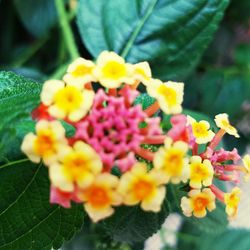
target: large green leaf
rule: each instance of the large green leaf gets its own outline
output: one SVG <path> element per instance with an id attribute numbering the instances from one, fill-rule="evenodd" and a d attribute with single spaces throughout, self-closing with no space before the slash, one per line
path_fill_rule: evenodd
<path id="1" fill-rule="evenodd" d="M 250 93 L 249 82 L 249 78 L 244 74 L 239 72 L 231 73 L 226 70 L 219 71 L 211 70 L 201 75 L 195 75 L 187 81 L 186 97 L 190 100 L 186 104 L 190 107 L 201 110 L 203 112 L 212 116 L 216 115 L 216 114 L 225 112 L 229 114 L 231 119 L 236 119 L 242 114 L 241 107 L 244 101 L 249 98 Z M 195 100 L 194 95 L 197 99 Z"/>
<path id="2" fill-rule="evenodd" d="M 169 213 L 169 209 L 166 200 L 162 206 L 161 212 L 157 213 L 149 212 L 144 212 L 139 206 L 133 207 L 127 207 L 123 206 L 118 208 L 115 213 L 112 217 L 104 221 L 103 224 L 107 231 L 114 239 L 114 240 L 131 243 L 144 241 L 157 231 L 161 226 L 165 220 Z"/>
<path id="3" fill-rule="evenodd" d="M 20 156 L 20 146 L 23 136 L 28 132 L 32 130 L 34 126 L 34 122 L 30 118 L 30 114 L 33 109 L 38 105 L 40 99 L 39 97 L 42 85 L 30 80 L 26 79 L 11 72 L 0 72 L 0 118 L 1 116 L 0 125 L 0 162 L 4 160 L 5 158 L 10 159 L 15 158 Z"/>
<path id="4" fill-rule="evenodd" d="M 0 250 L 22 250 L 26 249 L 41 250 L 50 250 L 51 248 L 58 249 L 65 241 L 70 239 L 81 226 L 83 222 L 83 210 L 82 206 L 75 206 L 71 209 L 67 209 L 54 205 L 49 205 L 49 184 L 47 171 L 45 167 L 23 162 L 24 163 L 9 164 L 0 166 L 0 192 L 1 196 L 0 211 Z"/>
<path id="5" fill-rule="evenodd" d="M 224 249 L 237 250 L 249 250 L 250 248 L 250 231 L 248 230 L 240 229 L 238 230 L 234 229 L 230 229 L 221 234 L 211 238 L 204 235 L 202 238 L 202 245 L 200 242 L 200 248 L 197 249 L 202 250 L 211 250 L 209 249 L 218 250 Z"/>
<path id="6" fill-rule="evenodd" d="M 77 16 L 78 24 L 82 39 L 89 50 L 95 58 L 102 50 L 113 50 L 126 58 L 126 60 L 133 63 L 146 60 L 149 62 L 152 67 L 154 75 L 164 80 L 169 79 L 180 79 L 187 75 L 195 66 L 199 60 L 201 55 L 209 43 L 214 33 L 228 3 L 228 0 L 133 0 L 118 0 L 114 1 L 110 0 L 100 0 L 96 1 L 80 0 Z"/>
<path id="7" fill-rule="evenodd" d="M 21 0 L 14 0 L 14 3 L 17 11 L 21 19 L 21 20 L 29 32 L 35 36 L 38 37 L 44 36 L 49 30 L 50 28 L 54 26 L 57 20 L 57 14 L 54 2 L 53 0 L 38 0 L 34 1 L 32 0 L 27 0 L 23 1 Z"/>
<path id="8" fill-rule="evenodd" d="M 206 217 L 202 218 L 197 218 L 193 217 L 187 218 L 185 219 L 194 227 L 195 227 L 203 232 L 213 234 L 223 232 L 226 228 L 228 224 L 227 215 L 226 216 L 224 205 L 218 202 L 216 205 L 216 209 L 214 211 L 210 212 L 208 212 Z"/>
<path id="9" fill-rule="evenodd" d="M 182 227 L 178 235 L 178 245 L 176 249 L 181 250 L 211 250 L 209 249 L 218 250 L 226 249 L 231 250 L 246 250 L 250 249 L 250 231 L 243 229 L 228 229 L 220 233 L 210 234 L 208 235 L 206 232 L 202 231 L 190 224 L 185 222 Z"/>

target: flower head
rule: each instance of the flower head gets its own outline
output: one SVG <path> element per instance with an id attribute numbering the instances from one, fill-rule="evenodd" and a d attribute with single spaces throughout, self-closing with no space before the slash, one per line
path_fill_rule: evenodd
<path id="1" fill-rule="evenodd" d="M 149 134 L 152 134 L 152 128 L 156 133 L 154 126 L 148 125 L 146 134 L 143 134 L 139 127 L 140 123 L 147 119 L 146 115 L 143 111 L 140 105 L 132 106 L 132 104 L 137 94 L 137 92 L 128 88 L 120 90 L 118 97 L 108 96 L 103 90 L 99 90 L 96 94 L 93 107 L 89 115 L 82 121 L 77 124 L 75 138 L 83 140 L 94 148 L 100 155 L 106 170 L 110 170 L 115 165 L 119 167 L 122 172 L 129 170 L 136 161 L 134 152 L 139 148 L 143 138 Z M 154 118 L 148 118 L 149 121 Z M 159 126 L 159 120 L 158 122 L 158 128 Z"/>
<path id="2" fill-rule="evenodd" d="M 58 162 L 53 163 L 50 167 L 49 170 L 50 179 L 53 186 L 56 187 L 65 192 L 72 192 L 76 186 L 80 188 L 85 188 L 90 185 L 93 181 L 96 175 L 100 173 L 102 169 L 102 163 L 100 158 L 98 154 L 87 144 L 81 141 L 77 141 L 73 146 L 61 152 Z"/>
<path id="3" fill-rule="evenodd" d="M 86 211 L 90 217 L 94 222 L 98 222 L 100 220 L 110 216 L 115 212 L 112 206 L 116 206 L 120 205 L 122 201 L 122 197 L 118 194 L 117 189 L 119 183 L 119 179 L 115 176 L 108 173 L 102 173 L 96 177 L 93 183 L 87 188 L 82 190 L 78 193 L 78 197 L 84 202 L 84 207 Z"/>
<path id="4" fill-rule="evenodd" d="M 94 96 L 94 92 L 83 87 L 76 86 L 72 85 L 65 85 L 64 81 L 54 80 L 49 80 L 44 83 L 43 89 L 41 95 L 41 100 L 44 105 L 49 106 L 48 110 L 49 114 L 55 118 L 62 119 L 66 118 L 71 121 L 74 122 L 78 121 L 83 118 L 92 106 Z"/>
<path id="5" fill-rule="evenodd" d="M 67 141 L 65 137 L 65 131 L 63 127 L 60 122 L 56 121 L 51 121 L 51 122 L 44 120 L 40 120 L 36 125 L 36 135 L 32 133 L 29 133 L 25 136 L 21 146 L 21 150 L 27 155 L 30 160 L 36 163 L 40 162 L 41 158 L 43 161 L 46 165 L 49 165 L 57 160 L 59 152 L 63 151 L 67 146 Z"/>
<path id="6" fill-rule="evenodd" d="M 202 185 L 206 186 L 210 186 L 212 183 L 213 176 L 214 174 L 214 170 L 212 165 L 210 161 L 206 159 L 202 161 L 202 158 L 199 156 L 192 156 L 190 160 L 190 187 L 199 189 L 203 186 Z"/>
<path id="7" fill-rule="evenodd" d="M 181 207 L 185 216 L 189 217 L 193 214 L 195 217 L 202 218 L 206 216 L 207 212 L 206 210 L 211 211 L 215 209 L 216 208 L 215 201 L 215 196 L 209 188 L 206 188 L 201 191 L 202 190 L 191 190 L 188 194 L 190 198 L 184 197 L 181 200 Z"/>
<path id="8" fill-rule="evenodd" d="M 240 201 L 240 196 L 241 192 L 240 188 L 236 187 L 234 187 L 231 193 L 227 193 L 224 195 L 224 199 L 226 206 L 226 212 L 231 219 L 235 218 L 237 214 L 238 210 L 238 205 Z"/>
<path id="9" fill-rule="evenodd" d="M 204 144 L 211 141 L 213 138 L 215 134 L 210 129 L 210 124 L 206 121 L 203 120 L 198 122 L 195 119 L 190 116 L 188 116 L 187 119 L 188 119 L 188 123 L 191 125 L 193 134 L 195 138 L 196 143 L 199 144 Z"/>
<path id="10" fill-rule="evenodd" d="M 116 88 L 120 87 L 122 83 L 133 83 L 133 79 L 129 77 L 128 68 L 123 58 L 113 52 L 105 51 L 101 53 L 97 59 L 97 64 L 94 70 L 94 74 L 99 82 L 105 87 L 110 88 Z"/>
<path id="11" fill-rule="evenodd" d="M 136 163 L 130 171 L 125 173 L 121 178 L 118 190 L 122 195 L 124 204 L 129 206 L 138 204 L 139 203 L 141 204 L 141 208 L 146 211 L 152 211 L 156 212 L 160 211 L 161 205 L 165 197 L 166 189 L 163 185 L 165 180 L 162 177 L 160 172 L 154 171 L 147 171 L 147 166 L 143 163 Z"/>
<path id="12" fill-rule="evenodd" d="M 191 190 L 186 197 L 182 198 L 181 205 L 184 215 L 189 216 L 204 217 L 208 211 L 215 209 L 215 198 L 226 204 L 226 211 L 231 218 L 236 214 L 239 201 L 239 189 L 235 188 L 231 193 L 226 194 L 212 183 L 213 178 L 238 183 L 240 172 L 246 172 L 246 179 L 250 174 L 250 155 L 243 157 L 244 167 L 238 165 L 239 155 L 236 149 L 229 151 L 219 148 L 219 144 L 226 132 L 239 138 L 237 131 L 229 122 L 227 113 L 215 116 L 215 122 L 220 129 L 215 135 L 206 121 L 197 121 L 191 117 L 181 113 L 182 108 L 184 84 L 170 81 L 164 83 L 158 79 L 153 79 L 150 67 L 147 62 L 141 62 L 134 64 L 126 63 L 124 59 L 114 52 L 104 51 L 99 56 L 96 63 L 82 58 L 78 58 L 70 64 L 62 80 L 49 80 L 44 83 L 41 94 L 41 103 L 32 113 L 32 117 L 36 122 L 36 132 L 27 134 L 24 139 L 21 148 L 30 160 L 37 163 L 41 160 L 47 165 L 51 184 L 50 197 L 50 202 L 69 208 L 72 202 L 83 203 L 86 212 L 95 223 L 114 214 L 114 206 L 125 205 L 131 206 L 138 205 L 145 211 L 159 212 L 166 196 L 166 184 L 171 183 L 175 184 L 188 181 Z M 162 116 L 158 115 L 160 109 L 170 117 L 171 128 L 167 131 L 168 123 L 161 124 Z M 140 82 L 145 86 L 149 95 L 142 95 L 137 98 L 140 92 L 136 90 Z M 62 120 L 64 125 L 70 124 L 71 130 L 65 136 L 65 131 L 60 122 L 55 120 Z"/>
<path id="13" fill-rule="evenodd" d="M 249 181 L 248 180 L 250 176 L 250 155 L 245 155 L 242 160 L 243 162 L 243 164 L 246 176 L 245 174 L 245 181 Z"/>
<path id="14" fill-rule="evenodd" d="M 170 181 L 176 184 L 182 181 L 186 182 L 189 177 L 189 171 L 188 160 L 187 156 L 188 146 L 185 142 L 179 141 L 173 143 L 171 138 L 167 138 L 165 141 L 165 145 L 158 150 L 155 154 L 153 162 L 154 168 L 161 170 L 162 170 L 162 174 L 164 174 L 167 182 Z"/>
<path id="15" fill-rule="evenodd" d="M 149 95 L 155 98 L 156 98 L 159 103 L 160 108 L 167 114 L 177 114 L 181 112 L 182 111 L 182 107 L 181 105 L 183 101 L 183 96 L 184 84 L 182 83 L 173 82 L 169 81 L 170 82 L 163 83 L 159 80 L 152 80 L 152 82 L 151 83 L 147 85 L 147 91 Z"/>
<path id="16" fill-rule="evenodd" d="M 92 61 L 84 59 L 85 58 L 77 58 L 75 61 L 68 66 L 67 73 L 63 78 L 63 79 L 66 83 L 70 85 L 74 85 L 81 88 L 82 87 L 87 83 L 92 82 L 96 80 L 93 74 L 93 70 L 95 66 L 95 65 Z"/>
<path id="17" fill-rule="evenodd" d="M 215 120 L 217 127 L 218 127 L 225 131 L 225 132 L 238 138 L 239 136 L 239 135 L 236 128 L 231 125 L 229 121 L 228 114 L 224 113 L 223 114 L 219 114 L 215 116 Z"/>

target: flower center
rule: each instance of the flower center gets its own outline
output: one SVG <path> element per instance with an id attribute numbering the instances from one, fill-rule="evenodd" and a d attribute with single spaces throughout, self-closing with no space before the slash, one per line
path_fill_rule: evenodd
<path id="1" fill-rule="evenodd" d="M 198 123 L 194 123 L 193 126 L 193 131 L 195 136 L 197 137 L 206 136 L 208 132 L 207 130 L 207 126 L 206 128 L 205 124 Z"/>
<path id="2" fill-rule="evenodd" d="M 103 68 L 103 74 L 105 78 L 111 78 L 115 80 L 119 80 L 118 79 L 125 76 L 126 74 L 126 69 L 125 65 L 114 61 L 109 61 Z"/>
<path id="3" fill-rule="evenodd" d="M 165 100 L 168 104 L 170 107 L 176 105 L 177 101 L 177 95 L 175 90 L 162 84 L 158 89 L 158 93 L 162 95 L 165 99 Z"/>
<path id="4" fill-rule="evenodd" d="M 194 202 L 194 210 L 196 211 L 200 211 L 204 209 L 208 206 L 209 202 L 209 200 L 205 197 L 199 197 L 195 199 Z"/>
<path id="5" fill-rule="evenodd" d="M 228 205 L 232 207 L 237 206 L 240 200 L 239 196 L 238 196 L 235 194 L 231 194 L 228 201 Z"/>
<path id="6" fill-rule="evenodd" d="M 70 112 L 80 107 L 83 100 L 83 98 L 81 92 L 76 87 L 72 86 L 66 86 L 66 87 L 62 89 L 57 92 L 54 98 L 55 105 L 66 112 Z"/>
<path id="7" fill-rule="evenodd" d="M 63 162 L 64 170 L 66 174 L 67 177 L 71 180 L 76 180 L 84 174 L 88 168 L 88 159 L 86 155 L 84 153 L 80 152 L 75 152 L 66 156 Z"/>
<path id="8" fill-rule="evenodd" d="M 193 163 L 190 165 L 191 171 L 191 178 L 194 179 L 204 179 L 208 177 L 208 172 L 206 166 L 202 163 Z"/>
<path id="9" fill-rule="evenodd" d="M 94 186 L 89 189 L 91 190 L 88 190 L 89 203 L 94 207 L 95 207 L 99 208 L 104 207 L 110 204 L 111 203 L 111 199 L 109 194 L 107 190 L 103 187 L 98 186 Z"/>
<path id="10" fill-rule="evenodd" d="M 34 143 L 34 148 L 37 153 L 42 156 L 47 156 L 53 154 L 56 150 L 55 143 L 55 139 L 54 135 L 52 131 L 48 129 L 44 129 L 46 130 L 40 130 L 38 133 L 38 135 Z"/>
<path id="11" fill-rule="evenodd" d="M 183 154 L 181 151 L 174 149 L 169 149 L 167 154 L 165 158 L 165 165 L 164 167 L 168 172 L 169 173 L 174 176 L 178 176 L 181 174 L 183 167 Z"/>
<path id="12" fill-rule="evenodd" d="M 80 77 L 91 73 L 93 68 L 94 67 L 89 67 L 82 65 L 80 65 L 76 67 L 74 71 L 73 70 L 71 74 L 75 77 Z"/>
<path id="13" fill-rule="evenodd" d="M 137 199 L 142 200 L 146 198 L 151 195 L 154 189 L 153 183 L 149 181 L 145 180 L 138 180 L 134 185 L 134 187 L 133 187 L 135 195 Z"/>

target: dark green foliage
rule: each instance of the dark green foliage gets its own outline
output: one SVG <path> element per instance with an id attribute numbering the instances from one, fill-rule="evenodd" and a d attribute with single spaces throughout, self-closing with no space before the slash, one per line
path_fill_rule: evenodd
<path id="1" fill-rule="evenodd" d="M 37 37 L 41 37 L 47 34 L 50 29 L 56 24 L 57 20 L 57 15 L 54 3 L 54 1 L 50 0 L 24 0 L 26 1 L 18 0 L 14 0 L 14 3 L 17 11 L 23 23 L 27 29 L 30 33 Z"/>
<path id="2" fill-rule="evenodd" d="M 109 0 L 90 1 L 86 0 L 80 0 L 78 12 L 77 16 L 79 29 L 83 40 L 85 44 L 95 58 L 102 50 L 112 50 L 125 57 L 127 61 L 134 63 L 141 61 L 148 61 L 152 68 L 155 77 L 159 77 L 163 80 L 171 79 L 174 80 L 181 79 L 188 74 L 192 70 L 199 60 L 201 55 L 211 40 L 213 34 L 217 28 L 218 23 L 221 19 L 228 2 L 227 0 L 196 0 L 192 1 L 184 0 L 179 0 L 175 1 L 169 0 L 138 0 L 134 1 L 126 0 L 119 0 L 115 1 Z"/>
<path id="3" fill-rule="evenodd" d="M 1 196 L 0 211 L 0 250 L 7 250 L 11 249 L 16 250 L 26 249 L 41 250 L 51 250 L 52 247 L 57 249 L 66 241 L 70 239 L 81 226 L 83 222 L 83 210 L 82 206 L 73 206 L 72 209 L 67 209 L 54 205 L 50 205 L 49 200 L 49 181 L 46 168 L 41 165 L 35 165 L 27 162 L 25 163 L 10 163 L 6 165 L 0 166 L 0 192 Z"/>
<path id="4" fill-rule="evenodd" d="M 178 244 L 176 250 L 211 250 L 209 249 L 218 250 L 226 249 L 231 250 L 246 250 L 250 249 L 250 231 L 243 229 L 227 229 L 222 232 L 218 233 L 216 230 L 212 235 L 195 227 L 191 224 L 185 222 L 182 226 L 181 230 L 178 234 Z M 215 227 L 212 229 L 216 229 Z"/>
<path id="5" fill-rule="evenodd" d="M 168 203 L 169 202 L 165 201 L 162 206 L 161 212 L 157 213 L 149 212 L 144 212 L 139 206 L 133 207 L 125 207 L 125 206 L 117 208 L 115 213 L 112 217 L 107 219 L 103 222 L 103 226 L 106 228 L 107 232 L 114 240 L 118 241 L 131 243 L 144 241 L 157 231 L 161 226 L 165 220 L 169 213 Z"/>
<path id="6" fill-rule="evenodd" d="M 34 128 L 34 122 L 30 119 L 31 111 L 39 104 L 39 98 L 42 85 L 33 81 L 29 80 L 10 72 L 0 72 L 0 115 L 1 119 L 0 124 L 0 162 L 4 160 L 9 158 L 13 159 L 21 155 L 20 146 L 23 136 Z"/>

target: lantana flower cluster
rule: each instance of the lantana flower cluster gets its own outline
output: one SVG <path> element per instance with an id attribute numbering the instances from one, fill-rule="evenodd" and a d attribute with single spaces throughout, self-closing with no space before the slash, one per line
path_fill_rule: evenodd
<path id="1" fill-rule="evenodd" d="M 126 63 L 123 58 L 113 52 L 103 51 L 95 62 L 81 58 L 76 59 L 68 68 L 62 80 L 50 80 L 45 82 L 41 94 L 41 104 L 32 112 L 32 116 L 36 121 L 35 133 L 30 133 L 25 136 L 21 148 L 31 161 L 37 163 L 41 161 L 48 169 L 51 184 L 50 195 L 50 203 L 55 203 L 67 208 L 71 207 L 71 202 L 82 203 L 90 218 L 95 222 L 110 216 L 114 213 L 117 206 L 134 206 L 138 205 L 145 211 L 159 212 L 166 196 L 167 184 L 171 183 L 176 184 L 183 183 L 189 186 L 189 193 L 181 201 L 181 208 L 186 216 L 204 217 L 208 211 L 216 209 L 216 199 L 226 204 L 226 212 L 231 217 L 235 217 L 240 197 L 240 190 L 237 186 L 229 193 L 225 193 L 216 186 L 214 180 L 229 181 L 237 184 L 239 180 L 239 173 L 244 172 L 246 180 L 250 173 L 250 155 L 243 157 L 243 166 L 237 164 L 241 159 L 236 149 L 229 151 L 217 147 L 225 133 L 239 138 L 237 131 L 230 123 L 227 114 L 220 114 L 215 117 L 215 123 L 219 129 L 217 133 L 213 132 L 208 121 L 197 121 L 192 117 L 182 114 L 182 108 L 184 84 L 170 81 L 165 82 L 152 78 L 151 70 L 147 62 L 142 62 L 135 64 Z M 148 95 L 154 98 L 154 103 L 145 109 L 139 104 L 135 104 L 136 97 L 140 94 L 137 89 L 140 84 L 144 86 Z M 172 129 L 163 132 L 160 117 L 155 115 L 160 111 L 171 116 Z M 158 145 L 157 150 L 153 152 L 146 145 Z M 74 131 L 66 135 L 65 124 Z"/>

